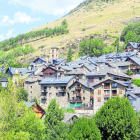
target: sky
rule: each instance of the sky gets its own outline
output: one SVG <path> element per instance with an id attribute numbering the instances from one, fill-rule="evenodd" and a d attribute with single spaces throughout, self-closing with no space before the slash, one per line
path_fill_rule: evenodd
<path id="1" fill-rule="evenodd" d="M 68 13 L 71 10 L 80 4 L 84 0 L 0 0 L 0 41 L 13 37 L 16 37 L 17 35 L 25 33 L 35 28 L 45 24 L 49 23 L 62 17 Z"/>

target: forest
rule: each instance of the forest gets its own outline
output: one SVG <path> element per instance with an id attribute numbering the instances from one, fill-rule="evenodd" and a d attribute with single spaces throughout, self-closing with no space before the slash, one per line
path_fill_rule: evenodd
<path id="1" fill-rule="evenodd" d="M 25 40 L 29 40 L 27 39 L 38 37 L 42 38 L 45 37 L 49 37 L 53 35 L 56 36 L 63 34 L 69 33 L 69 32 L 68 28 L 67 30 L 68 24 L 66 20 L 65 18 L 61 23 L 61 25 L 57 27 L 52 28 L 54 29 L 50 28 L 47 27 L 41 30 L 28 32 L 29 33 L 21 34 L 19 35 L 14 38 L 14 37 L 11 38 L 3 41 L 1 42 L 0 43 L 0 49 L 3 51 L 7 51 L 13 48 L 19 47 L 18 46 L 18 44 L 22 44 L 22 40 L 24 39 Z"/>

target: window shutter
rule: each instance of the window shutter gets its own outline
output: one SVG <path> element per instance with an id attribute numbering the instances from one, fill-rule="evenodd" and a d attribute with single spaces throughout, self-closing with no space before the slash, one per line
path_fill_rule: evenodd
<path id="1" fill-rule="evenodd" d="M 102 94 L 101 93 L 101 90 L 98 90 L 98 95 Z"/>
<path id="2" fill-rule="evenodd" d="M 119 94 L 122 94 L 122 89 L 119 89 Z"/>
<path id="3" fill-rule="evenodd" d="M 98 99 L 98 102 L 101 102 L 101 97 L 96 98 Z"/>

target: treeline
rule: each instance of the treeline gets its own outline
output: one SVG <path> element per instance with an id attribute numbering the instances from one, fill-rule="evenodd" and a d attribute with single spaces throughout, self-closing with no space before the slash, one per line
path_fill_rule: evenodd
<path id="1" fill-rule="evenodd" d="M 92 39 L 90 40 L 86 39 L 79 44 L 79 56 L 86 56 L 84 55 L 96 56 L 98 57 L 104 54 L 111 53 L 115 51 L 116 50 L 115 45 L 113 46 L 109 46 L 105 47 L 105 44 L 102 42 L 104 41 L 98 38 L 94 38 L 96 39 Z"/>
<path id="2" fill-rule="evenodd" d="M 68 28 L 67 30 L 68 24 L 66 20 L 65 18 L 61 23 L 61 25 L 57 27 L 52 28 L 54 29 L 50 28 L 47 27 L 41 30 L 36 31 L 32 31 L 28 33 L 22 34 L 19 35 L 14 38 L 14 37 L 11 38 L 7 40 L 5 40 L 1 42 L 0 43 L 0 49 L 4 51 L 7 51 L 18 46 L 18 44 L 22 44 L 26 42 L 22 40 L 27 40 L 31 38 L 40 37 L 49 37 L 53 35 L 56 36 L 63 34 L 69 33 L 69 32 Z"/>
<path id="3" fill-rule="evenodd" d="M 121 41 L 125 42 L 126 45 L 129 41 L 136 42 L 140 42 L 140 22 L 136 23 L 132 23 L 134 24 L 130 23 L 126 26 L 124 28 L 121 34 L 120 39 Z"/>
<path id="4" fill-rule="evenodd" d="M 15 58 L 17 58 L 19 56 L 25 55 L 31 53 L 35 51 L 35 49 L 27 44 L 25 47 L 26 48 L 24 48 L 20 46 L 19 47 L 14 49 L 10 52 L 5 53 L 4 51 L 0 51 L 0 60 L 4 60 L 8 61 L 11 65 L 12 66 L 17 67 L 15 66 L 19 67 L 22 65 L 20 64 L 16 64 L 16 62 Z"/>

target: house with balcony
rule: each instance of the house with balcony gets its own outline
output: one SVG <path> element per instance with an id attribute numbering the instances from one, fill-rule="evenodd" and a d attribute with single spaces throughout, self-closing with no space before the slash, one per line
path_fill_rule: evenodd
<path id="1" fill-rule="evenodd" d="M 89 105 L 87 106 L 93 105 L 94 100 L 93 89 L 90 87 L 89 86 L 87 82 L 88 81 L 81 81 L 77 80 L 69 86 L 69 100 L 70 104 L 74 104 L 81 103 L 82 106 L 82 104 Z"/>
<path id="2" fill-rule="evenodd" d="M 131 51 L 139 51 L 140 49 L 140 43 L 129 42 L 126 46 L 125 49 L 126 52 Z"/>
<path id="3" fill-rule="evenodd" d="M 51 78 L 47 77 L 42 80 L 39 84 L 41 87 L 40 91 L 41 93 L 40 98 L 41 102 L 40 103 L 43 108 L 47 108 L 47 107 L 52 99 L 56 98 L 56 102 L 60 104 L 59 105 L 60 107 L 64 107 L 68 106 L 69 98 L 69 92 L 68 88 L 70 84 L 71 85 L 75 80 L 74 76 L 65 76 L 67 77 Z"/>
<path id="4" fill-rule="evenodd" d="M 130 66 L 131 72 L 132 70 L 134 75 L 139 74 L 140 74 L 140 59 L 137 57 L 129 57 L 125 60 L 129 62 L 130 62 Z"/>
<path id="5" fill-rule="evenodd" d="M 99 108 L 103 106 L 107 101 L 109 99 L 117 96 L 122 97 L 125 95 L 126 95 L 126 90 L 128 86 L 122 82 L 117 80 L 109 79 L 107 79 L 92 86 L 94 89 L 94 105 L 93 103 L 94 115 L 99 109 Z"/>

